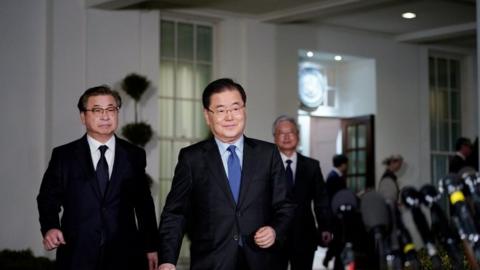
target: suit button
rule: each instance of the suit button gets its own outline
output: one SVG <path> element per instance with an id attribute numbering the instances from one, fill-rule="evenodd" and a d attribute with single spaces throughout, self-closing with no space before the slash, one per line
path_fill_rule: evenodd
<path id="1" fill-rule="evenodd" d="M 236 211 L 236 216 L 239 217 L 243 216 L 242 215 L 240 211 L 238 211 L 237 213 Z"/>
<path id="2" fill-rule="evenodd" d="M 238 241 L 239 237 L 238 234 L 234 234 L 233 239 L 236 241 Z"/>

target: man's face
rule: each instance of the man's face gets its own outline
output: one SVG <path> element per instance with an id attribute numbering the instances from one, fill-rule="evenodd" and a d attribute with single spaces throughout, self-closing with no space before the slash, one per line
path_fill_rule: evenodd
<path id="1" fill-rule="evenodd" d="M 275 143 L 278 147 L 281 152 L 289 152 L 296 151 L 297 146 L 299 141 L 298 136 L 298 131 L 295 126 L 295 125 L 288 121 L 282 121 L 277 124 L 275 131 L 274 137 Z"/>
<path id="2" fill-rule="evenodd" d="M 210 105 L 208 109 L 204 109 L 204 115 L 206 122 L 214 136 L 221 141 L 227 143 L 232 143 L 239 139 L 244 134 L 246 116 L 245 109 L 245 105 L 242 100 L 240 93 L 236 90 L 229 90 L 214 94 L 210 98 Z"/>
<path id="3" fill-rule="evenodd" d="M 101 142 L 106 142 L 114 133 L 117 128 L 118 124 L 118 115 L 117 104 L 113 96 L 109 95 L 100 95 L 98 96 L 92 96 L 88 98 L 87 105 L 86 107 L 87 111 L 81 113 L 80 115 L 82 123 L 85 125 L 88 135 L 97 140 Z"/>
<path id="4" fill-rule="evenodd" d="M 471 155 L 472 151 L 472 146 L 468 144 L 465 144 L 464 146 L 463 144 L 460 152 L 466 157 L 469 157 Z"/>

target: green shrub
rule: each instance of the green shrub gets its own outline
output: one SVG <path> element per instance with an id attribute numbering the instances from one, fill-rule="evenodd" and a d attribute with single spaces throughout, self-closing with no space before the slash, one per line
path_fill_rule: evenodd
<path id="1" fill-rule="evenodd" d="M 54 270 L 54 262 L 44 257 L 34 257 L 32 251 L 28 249 L 26 250 L 15 251 L 7 249 L 0 251 L 0 269 L 5 270 Z"/>

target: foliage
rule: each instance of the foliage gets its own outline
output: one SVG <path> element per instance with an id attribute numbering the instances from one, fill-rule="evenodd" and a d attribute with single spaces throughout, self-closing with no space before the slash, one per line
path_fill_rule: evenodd
<path id="1" fill-rule="evenodd" d="M 146 78 L 146 77 L 133 73 L 131 73 L 124 78 L 122 84 L 122 89 L 131 97 L 137 102 L 139 101 L 141 97 L 148 88 L 150 84 L 150 83 Z"/>
<path id="2" fill-rule="evenodd" d="M 426 249 L 424 248 L 423 248 L 418 251 L 418 260 L 420 261 L 421 269 L 427 270 L 431 270 L 432 268 L 432 264 L 430 258 Z M 438 253 L 440 257 L 442 265 L 442 269 L 449 270 L 456 270 L 458 269 L 454 269 L 451 261 L 446 251 L 441 247 L 440 248 L 437 244 L 438 252 Z M 463 268 L 461 269 L 470 269 L 470 268 L 467 261 L 464 257 Z M 459 250 L 463 250 L 462 246 L 458 246 Z"/>
<path id="3" fill-rule="evenodd" d="M 16 251 L 7 249 L 0 251 L 0 269 L 7 270 L 51 270 L 55 269 L 54 262 L 44 257 L 34 257 L 32 251 L 28 249 Z"/>
<path id="4" fill-rule="evenodd" d="M 133 144 L 143 147 L 149 142 L 153 134 L 153 133 L 152 129 L 150 125 L 144 122 L 140 122 L 138 123 L 130 123 L 125 125 L 122 129 L 122 135 Z"/>

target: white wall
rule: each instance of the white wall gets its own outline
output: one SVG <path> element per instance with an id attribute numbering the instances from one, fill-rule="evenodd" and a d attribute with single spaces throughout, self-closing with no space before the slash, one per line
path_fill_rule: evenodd
<path id="1" fill-rule="evenodd" d="M 2 127 L 0 134 L 1 149 L 0 156 L 0 215 L 2 220 L 0 224 L 0 249 L 6 248 L 17 249 L 31 248 L 36 251 L 40 250 L 41 239 L 36 208 L 36 195 L 45 163 L 45 138 L 46 126 L 45 109 L 46 87 L 46 44 L 47 28 L 46 13 L 47 5 L 46 1 L 36 0 L 10 0 L 0 2 L 0 34 L 2 38 L 0 45 L 0 82 L 2 86 L 0 104 L 0 119 Z"/>

